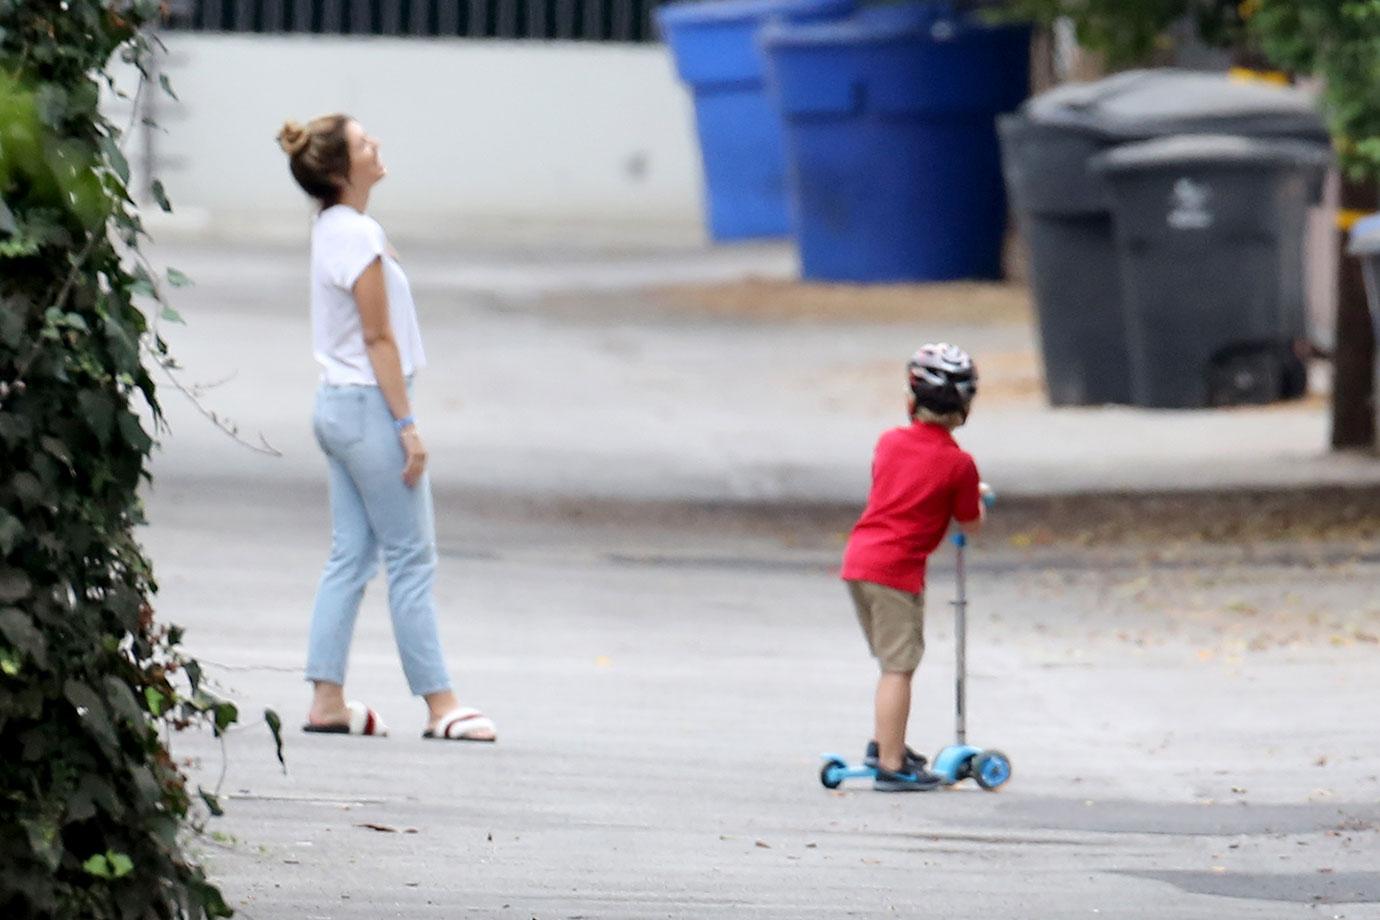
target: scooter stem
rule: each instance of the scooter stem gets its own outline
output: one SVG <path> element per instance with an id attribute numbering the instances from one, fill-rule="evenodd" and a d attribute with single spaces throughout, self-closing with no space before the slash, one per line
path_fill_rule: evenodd
<path id="1" fill-rule="evenodd" d="M 966 744 L 966 611 L 967 605 L 966 590 L 965 550 L 967 542 L 966 534 L 958 533 L 953 536 L 953 542 L 956 548 L 956 597 L 952 603 L 955 609 L 956 685 L 956 734 L 957 744 L 961 746 Z"/>

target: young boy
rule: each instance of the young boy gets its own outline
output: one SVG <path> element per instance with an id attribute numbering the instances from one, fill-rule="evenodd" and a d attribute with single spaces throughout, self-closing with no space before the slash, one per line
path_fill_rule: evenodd
<path id="1" fill-rule="evenodd" d="M 921 791 L 935 788 L 941 780 L 926 769 L 926 760 L 906 747 L 905 738 L 911 700 L 911 679 L 923 653 L 924 576 L 927 556 L 939 545 L 953 519 L 964 533 L 975 534 L 983 519 L 982 486 L 973 458 L 959 447 L 949 432 L 965 423 L 977 388 L 977 373 L 969 354 L 949 344 L 926 344 L 907 362 L 909 425 L 884 432 L 875 449 L 869 500 L 846 545 L 841 575 L 848 585 L 862 629 L 881 671 L 875 695 L 875 736 L 868 746 L 866 764 L 877 767 L 874 788 L 879 791 Z"/>

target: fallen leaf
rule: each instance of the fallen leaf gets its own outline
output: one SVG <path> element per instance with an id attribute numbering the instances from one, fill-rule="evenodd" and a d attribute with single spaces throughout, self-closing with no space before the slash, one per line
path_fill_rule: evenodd
<path id="1" fill-rule="evenodd" d="M 771 848 L 770 844 L 762 840 L 755 841 L 755 846 L 759 848 Z"/>
<path id="2" fill-rule="evenodd" d="M 398 833 L 397 828 L 391 826 L 373 823 L 362 823 L 355 826 L 380 832 L 391 833 Z"/>

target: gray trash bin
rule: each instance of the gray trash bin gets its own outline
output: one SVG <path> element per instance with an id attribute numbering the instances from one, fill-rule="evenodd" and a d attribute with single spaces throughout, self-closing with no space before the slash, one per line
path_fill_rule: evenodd
<path id="1" fill-rule="evenodd" d="M 1303 395 L 1307 383 L 1300 354 L 1306 343 L 1304 244 L 1308 211 L 1331 159 L 1328 149 L 1309 142 L 1194 134 L 1120 146 L 1094 158 L 1091 167 L 1108 188 L 1115 226 L 1132 404 L 1149 407 L 1181 408 L 1264 403 Z"/>
<path id="2" fill-rule="evenodd" d="M 1326 147 L 1330 139 L 1312 96 L 1298 91 L 1235 81 L 1222 74 L 1172 70 L 1126 72 L 1095 82 L 1062 86 L 1028 101 L 1019 112 L 999 120 L 1005 178 L 1030 255 L 1030 280 L 1038 318 L 1048 397 L 1053 406 L 1132 402 L 1119 269 L 1107 187 L 1088 167 L 1094 156 L 1119 145 L 1177 134 L 1228 134 L 1255 137 L 1297 138 Z"/>

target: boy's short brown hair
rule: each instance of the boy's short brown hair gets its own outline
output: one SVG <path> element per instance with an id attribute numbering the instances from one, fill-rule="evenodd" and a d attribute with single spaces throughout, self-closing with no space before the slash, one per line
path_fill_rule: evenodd
<path id="1" fill-rule="evenodd" d="M 916 406 L 912 417 L 919 422 L 939 425 L 951 431 L 963 425 L 966 420 L 965 414 L 960 412 L 937 413 L 922 406 Z"/>

